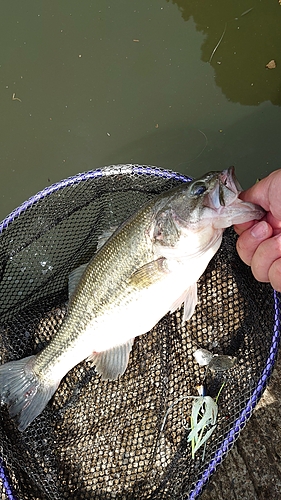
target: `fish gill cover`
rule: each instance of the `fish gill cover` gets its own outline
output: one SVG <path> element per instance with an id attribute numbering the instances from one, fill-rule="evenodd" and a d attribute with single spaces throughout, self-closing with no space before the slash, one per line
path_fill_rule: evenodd
<path id="1" fill-rule="evenodd" d="M 225 231 L 222 245 L 198 283 L 198 304 L 192 319 L 182 323 L 182 309 L 166 315 L 148 334 L 136 338 L 125 374 L 115 381 L 101 381 L 91 361 L 80 362 L 63 379 L 55 394 L 45 409 L 24 432 L 19 432 L 5 405 L 1 407 L 0 430 L 1 434 L 0 491 L 3 499 L 131 499 L 178 499 L 196 498 L 240 433 L 262 393 L 274 364 L 279 340 L 279 296 L 273 294 L 270 285 L 258 283 L 236 254 L 234 232 L 230 229 Z M 152 167 L 132 165 L 110 167 L 78 175 L 48 188 L 26 202 L 2 223 L 0 251 L 0 342 L 1 363 L 26 357 L 41 351 L 55 335 L 67 312 L 69 272 L 90 259 L 97 247 L 99 237 L 108 229 L 121 223 L 147 200 L 188 180 L 182 175 Z M 198 388 L 203 382 L 207 396 L 217 400 L 218 412 L 215 427 L 204 445 L 194 454 L 188 438 L 191 425 L 192 399 L 186 396 L 196 396 Z M 216 355 L 225 355 L 237 358 L 234 366 L 225 371 L 207 370 L 193 359 L 197 348 L 205 349 Z"/>

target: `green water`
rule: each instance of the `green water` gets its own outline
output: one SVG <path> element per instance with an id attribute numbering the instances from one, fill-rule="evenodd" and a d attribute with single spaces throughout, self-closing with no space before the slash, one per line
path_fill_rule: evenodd
<path id="1" fill-rule="evenodd" d="M 259 0 L 232 1 L 228 0 L 180 0 L 176 1 L 154 0 L 63 1 L 3 0 L 1 4 L 0 27 L 0 219 L 25 200 L 46 186 L 71 175 L 109 164 L 133 162 L 161 166 L 195 176 L 207 171 L 235 165 L 239 180 L 246 187 L 271 171 L 281 166 L 280 126 L 281 122 L 281 56 L 281 7 L 277 1 Z M 274 58 L 278 66 L 271 70 L 264 68 Z"/>

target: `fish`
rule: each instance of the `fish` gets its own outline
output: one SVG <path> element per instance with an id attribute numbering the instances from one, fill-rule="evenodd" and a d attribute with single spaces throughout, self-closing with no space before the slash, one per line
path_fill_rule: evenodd
<path id="1" fill-rule="evenodd" d="M 42 351 L 23 359 L 10 361 L 0 366 L 0 401 L 8 406 L 10 417 L 16 419 L 19 431 L 24 431 L 44 409 L 56 391 L 63 377 L 76 365 L 86 359 L 92 362 L 102 380 L 114 380 L 125 373 L 135 338 L 150 331 L 165 314 L 175 312 L 184 302 L 183 317 L 184 322 L 192 318 L 197 302 L 197 282 L 221 244 L 224 229 L 232 225 L 262 218 L 265 213 L 261 207 L 242 201 L 238 196 L 242 189 L 235 176 L 234 167 L 221 171 L 212 171 L 198 179 L 184 183 L 152 198 L 117 228 L 105 241 L 89 262 L 72 271 L 69 277 L 69 300 L 67 313 L 56 334 Z"/>

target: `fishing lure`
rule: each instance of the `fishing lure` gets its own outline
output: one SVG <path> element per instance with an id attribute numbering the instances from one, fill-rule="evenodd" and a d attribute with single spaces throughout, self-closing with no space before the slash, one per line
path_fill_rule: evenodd
<path id="1" fill-rule="evenodd" d="M 198 387 L 199 396 L 183 396 L 174 401 L 167 410 L 160 431 L 160 435 L 163 432 L 168 415 L 174 406 L 184 399 L 193 399 L 194 401 L 192 406 L 192 410 L 190 418 L 191 424 L 191 429 L 188 438 L 188 442 L 191 442 L 192 452 L 192 458 L 194 459 L 195 454 L 198 450 L 209 438 L 215 429 L 217 420 L 218 410 L 217 401 L 224 385 L 223 383 L 215 400 L 210 397 L 204 395 L 205 391 L 203 386 Z"/>
<path id="2" fill-rule="evenodd" d="M 188 436 L 188 442 L 191 442 L 192 450 L 192 458 L 194 459 L 195 454 L 198 450 L 210 437 L 215 430 L 218 412 L 218 406 L 216 402 L 209 396 L 199 396 L 195 398 L 192 408 L 191 419 L 191 430 Z"/>

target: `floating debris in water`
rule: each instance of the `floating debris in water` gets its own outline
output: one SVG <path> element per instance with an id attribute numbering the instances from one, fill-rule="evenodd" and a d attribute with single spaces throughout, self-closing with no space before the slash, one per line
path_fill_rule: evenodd
<path id="1" fill-rule="evenodd" d="M 13 93 L 12 96 L 12 100 L 16 100 L 20 102 L 22 102 L 20 98 L 16 97 L 16 93 Z"/>
<path id="2" fill-rule="evenodd" d="M 242 13 L 241 16 L 242 17 L 246 15 L 251 12 L 254 8 L 252 8 L 254 7 L 250 8 Z"/>
<path id="3" fill-rule="evenodd" d="M 225 23 L 225 26 L 222 34 L 218 42 L 214 48 L 212 52 L 208 62 L 211 63 L 213 57 L 220 44 L 221 43 L 226 31 L 227 25 L 227 23 Z"/>
<path id="4" fill-rule="evenodd" d="M 274 69 L 276 68 L 276 64 L 275 60 L 271 60 L 267 65 L 266 63 L 266 68 L 270 69 Z"/>

